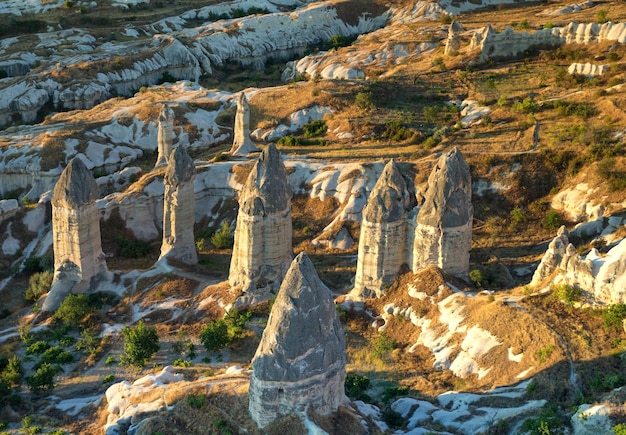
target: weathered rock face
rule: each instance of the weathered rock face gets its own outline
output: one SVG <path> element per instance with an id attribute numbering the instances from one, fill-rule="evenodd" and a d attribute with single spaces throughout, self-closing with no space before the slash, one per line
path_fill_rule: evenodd
<path id="1" fill-rule="evenodd" d="M 158 124 L 158 130 L 157 145 L 158 155 L 155 167 L 164 166 L 168 164 L 168 160 L 172 150 L 173 138 L 174 111 L 165 103 L 159 115 Z"/>
<path id="2" fill-rule="evenodd" d="M 469 253 L 471 246 L 473 215 L 473 207 L 471 201 L 471 179 L 469 168 L 460 151 L 456 148 L 441 157 L 429 176 L 424 203 L 417 216 L 413 251 L 412 268 L 414 272 L 430 265 L 438 266 L 445 272 L 467 280 L 469 269 Z"/>
<path id="3" fill-rule="evenodd" d="M 557 233 L 557 235 L 550 243 L 547 250 L 533 275 L 530 285 L 533 286 L 537 285 L 541 283 L 558 269 L 566 253 L 566 249 L 569 244 L 568 232 L 565 226 L 561 226 Z"/>
<path id="4" fill-rule="evenodd" d="M 245 155 L 259 151 L 250 138 L 250 132 L 249 121 L 250 111 L 249 104 L 244 92 L 242 91 L 239 96 L 237 102 L 237 109 L 234 127 L 234 136 L 233 145 L 231 149 L 232 154 L 237 155 Z"/>
<path id="5" fill-rule="evenodd" d="M 406 215 L 415 205 L 415 200 L 410 195 L 405 180 L 395 162 L 391 160 L 387 164 L 370 195 L 363 212 L 363 218 L 361 226 L 355 286 L 350 295 L 358 298 L 379 297 L 383 291 L 384 286 L 391 284 L 396 274 L 407 259 L 407 222 Z"/>
<path id="6" fill-rule="evenodd" d="M 553 283 L 564 283 L 576 287 L 587 292 L 599 301 L 609 304 L 626 302 L 626 238 L 609 251 L 606 255 L 601 255 L 596 249 L 592 249 L 586 256 L 579 255 L 575 247 L 569 243 L 565 227 L 561 227 L 557 235 L 550 244 L 531 281 L 531 285 L 540 285 L 548 277 L 554 274 Z"/>
<path id="7" fill-rule="evenodd" d="M 288 268 L 293 256 L 292 252 L 291 189 L 285 167 L 279 152 L 271 143 L 262 153 L 250 174 L 239 198 L 239 209 L 229 276 L 229 282 L 233 288 L 241 288 L 253 302 L 254 299 L 261 300 L 269 298 L 279 288 L 281 280 Z"/>
<path id="8" fill-rule="evenodd" d="M 80 282 L 87 283 L 100 272 L 107 271 L 101 246 L 99 216 L 96 202 L 98 195 L 98 190 L 96 182 L 92 174 L 80 159 L 74 158 L 67 165 L 53 191 L 52 201 L 52 215 L 55 277 L 52 289 L 43 306 L 43 311 L 50 311 L 56 308 L 64 296 L 55 291 L 55 286 L 65 292 L 71 290 L 75 284 Z"/>
<path id="9" fill-rule="evenodd" d="M 321 414 L 331 413 L 347 401 L 344 391 L 346 352 L 344 334 L 336 312 L 331 293 L 320 280 L 309 258 L 302 252 L 294 260 L 281 286 L 260 343 L 252 362 L 253 372 L 250 382 L 249 397 L 249 413 L 260 427 L 264 427 L 279 417 L 303 410 L 309 405 Z"/>
<path id="10" fill-rule="evenodd" d="M 587 77 L 601 76 L 606 73 L 609 69 L 609 64 L 602 64 L 600 65 L 588 63 L 572 63 L 568 68 L 568 74 L 576 74 L 583 75 Z"/>
<path id="11" fill-rule="evenodd" d="M 194 237 L 195 207 L 195 195 L 194 190 L 195 168 L 191 158 L 183 147 L 179 147 L 171 152 L 165 177 L 163 236 L 160 259 L 165 258 L 175 259 L 187 264 L 196 264 L 198 260 Z"/>
<path id="12" fill-rule="evenodd" d="M 457 53 L 460 47 L 460 37 L 459 33 L 463 31 L 463 27 L 461 23 L 454 20 L 450 25 L 448 32 L 448 35 L 444 52 L 445 55 L 453 55 Z"/>

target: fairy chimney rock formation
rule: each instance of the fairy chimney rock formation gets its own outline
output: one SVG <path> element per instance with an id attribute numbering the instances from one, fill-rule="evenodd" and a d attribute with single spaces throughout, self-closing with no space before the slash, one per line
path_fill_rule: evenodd
<path id="1" fill-rule="evenodd" d="M 42 307 L 42 311 L 52 311 L 56 309 L 66 295 L 71 291 L 76 291 L 75 284 L 82 283 L 87 288 L 91 279 L 100 273 L 107 270 L 101 246 L 99 214 L 96 202 L 98 198 L 98 189 L 95 179 L 80 158 L 74 158 L 66 166 L 54 188 L 51 202 L 52 208 L 53 241 L 54 257 L 54 278 L 52 287 Z"/>
<path id="2" fill-rule="evenodd" d="M 173 259 L 188 264 L 197 264 L 198 260 L 194 237 L 194 211 L 195 197 L 194 190 L 195 168 L 192 160 L 184 147 L 180 146 L 172 151 L 169 158 L 164 180 L 165 186 L 164 201 L 163 237 L 159 261 L 164 258 Z"/>
<path id="3" fill-rule="evenodd" d="M 293 257 L 292 247 L 291 190 L 286 169 L 279 152 L 274 145 L 270 144 L 263 151 L 248 177 L 245 185 L 239 195 L 239 209 L 234 237 L 234 243 L 229 275 L 229 281 L 232 287 L 244 291 L 244 296 L 241 302 L 254 303 L 270 298 L 280 288 L 280 283 L 290 264 Z"/>
<path id="4" fill-rule="evenodd" d="M 459 33 L 463 31 L 463 27 L 461 23 L 454 20 L 449 26 L 448 35 L 446 42 L 444 53 L 446 55 L 456 55 L 460 47 L 460 37 Z"/>
<path id="5" fill-rule="evenodd" d="M 456 147 L 441 157 L 433 169 L 429 177 L 424 202 L 417 216 L 413 252 L 412 271 L 417 271 L 431 265 L 441 268 L 445 272 L 463 279 L 467 279 L 469 271 L 469 253 L 471 246 L 473 215 L 473 207 L 471 201 L 471 178 L 469 168 L 460 151 Z"/>
<path id="6" fill-rule="evenodd" d="M 530 285 L 533 286 L 540 284 L 547 278 L 551 276 L 559 267 L 565 256 L 567 247 L 569 246 L 568 232 L 565 226 L 561 226 L 557 233 L 557 235 L 550 243 L 547 250 L 533 275 Z"/>
<path id="7" fill-rule="evenodd" d="M 364 208 L 359 243 L 357 266 L 354 288 L 350 294 L 352 298 L 361 299 L 371 297 L 381 297 L 384 287 L 392 283 L 395 276 L 407 259 L 407 212 L 414 207 L 414 199 L 409 192 L 404 178 L 395 162 L 391 160 L 386 165 L 381 175 L 373 189 Z"/>
<path id="8" fill-rule="evenodd" d="M 244 92 L 242 91 L 239 95 L 237 102 L 237 108 L 234 127 L 234 137 L 233 144 L 231 151 L 233 155 L 245 155 L 259 151 L 250 138 L 249 118 L 250 114 L 249 104 Z"/>
<path id="9" fill-rule="evenodd" d="M 167 104 L 164 104 L 160 112 L 158 122 L 157 142 L 158 154 L 157 161 L 154 168 L 167 165 L 172 150 L 173 142 L 173 127 L 175 114 L 171 107 Z"/>
<path id="10" fill-rule="evenodd" d="M 346 351 L 344 334 L 336 312 L 331 293 L 319 278 L 310 260 L 305 253 L 301 253 L 293 261 L 280 288 L 252 363 L 253 371 L 250 381 L 249 396 L 249 413 L 261 429 L 278 418 L 304 410 L 309 406 L 322 415 L 332 413 L 347 402 L 344 390 Z"/>

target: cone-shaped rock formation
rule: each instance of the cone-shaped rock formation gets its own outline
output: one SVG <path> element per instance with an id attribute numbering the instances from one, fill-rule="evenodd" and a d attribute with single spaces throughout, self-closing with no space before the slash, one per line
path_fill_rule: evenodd
<path id="1" fill-rule="evenodd" d="M 167 165 L 172 150 L 173 142 L 173 127 L 175 115 L 174 112 L 169 105 L 164 104 L 159 115 L 158 123 L 157 142 L 158 155 L 156 164 L 154 168 Z"/>
<path id="2" fill-rule="evenodd" d="M 259 151 L 250 138 L 249 118 L 250 114 L 249 104 L 244 92 L 242 91 L 239 95 L 237 103 L 237 108 L 234 127 L 234 136 L 233 145 L 231 149 L 232 154 L 237 155 L 245 155 Z"/>
<path id="3" fill-rule="evenodd" d="M 106 265 L 101 245 L 99 215 L 96 201 L 98 197 L 98 189 L 95 179 L 80 158 L 74 158 L 67 165 L 54 188 L 51 202 L 52 208 L 53 241 L 54 255 L 54 278 L 52 287 L 42 307 L 42 311 L 52 311 L 56 309 L 66 295 L 71 291 L 75 291 L 75 284 L 82 283 L 88 287 L 91 278 L 106 270 Z"/>
<path id="4" fill-rule="evenodd" d="M 261 428 L 280 417 L 304 410 L 309 405 L 321 414 L 330 414 L 347 401 L 344 391 L 346 351 L 344 334 L 336 312 L 331 293 L 320 280 L 309 258 L 302 252 L 293 261 L 281 286 L 260 343 L 252 362 L 253 372 L 250 382 L 249 397 L 249 413 Z"/>
<path id="5" fill-rule="evenodd" d="M 468 165 L 457 147 L 440 158 L 430 174 L 424 203 L 418 214 L 417 219 L 413 252 L 413 264 L 412 268 L 414 272 L 430 265 L 438 266 L 445 272 L 461 278 L 467 279 L 469 268 L 469 253 L 471 246 L 473 215 L 473 207 L 471 201 L 471 178 Z"/>
<path id="6" fill-rule="evenodd" d="M 384 287 L 391 284 L 395 276 L 407 259 L 407 214 L 415 205 L 414 200 L 408 190 L 406 182 L 397 165 L 392 159 L 385 167 L 370 195 L 364 209 L 360 235 L 355 286 L 350 295 L 355 298 L 380 297 Z"/>
<path id="7" fill-rule="evenodd" d="M 195 197 L 194 190 L 195 168 L 192 160 L 186 150 L 180 146 L 170 153 L 164 181 L 165 185 L 164 202 L 163 237 L 160 259 L 165 258 L 174 259 L 187 264 L 196 264 L 198 260 L 194 237 L 194 211 Z"/>
<path id="8" fill-rule="evenodd" d="M 293 258 L 292 238 L 291 200 L 292 192 L 285 167 L 279 152 L 271 143 L 262 153 L 248 177 L 246 184 L 240 193 L 238 214 L 229 277 L 229 282 L 233 288 L 241 288 L 250 303 L 270 298 L 280 287 L 280 283 Z"/>

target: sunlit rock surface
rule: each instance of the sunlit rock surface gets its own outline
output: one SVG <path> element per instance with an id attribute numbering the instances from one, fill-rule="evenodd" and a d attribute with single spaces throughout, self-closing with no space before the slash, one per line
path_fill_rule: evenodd
<path id="1" fill-rule="evenodd" d="M 414 272 L 431 265 L 441 268 L 445 272 L 461 278 L 467 278 L 469 271 L 469 252 L 471 248 L 473 214 L 471 178 L 468 165 L 457 147 L 442 156 L 430 174 L 424 202 L 417 216 L 412 263 L 412 268 Z"/>
<path id="2" fill-rule="evenodd" d="M 233 147 L 231 149 L 232 154 L 237 155 L 245 155 L 259 151 L 250 138 L 250 128 L 249 123 L 250 111 L 249 104 L 244 92 L 241 92 L 237 101 L 237 110 L 235 118 Z"/>
<path id="3" fill-rule="evenodd" d="M 165 187 L 164 200 L 163 236 L 160 259 L 165 258 L 177 260 L 187 264 L 196 264 L 198 260 L 194 236 L 194 227 L 195 197 L 194 190 L 195 168 L 191 158 L 183 147 L 179 147 L 171 152 L 164 180 Z"/>
<path id="4" fill-rule="evenodd" d="M 275 145 L 271 144 L 265 148 L 250 174 L 244 187 L 239 196 L 239 209 L 234 239 L 234 244 L 229 276 L 229 281 L 232 287 L 243 291 L 245 301 L 252 303 L 257 300 L 267 299 L 277 291 L 293 257 L 292 248 L 292 233 L 291 202 L 292 192 L 286 170 L 280 154 Z"/>
<path id="5" fill-rule="evenodd" d="M 305 253 L 301 253 L 293 261 L 278 293 L 260 343 L 252 362 L 253 372 L 250 382 L 249 397 L 249 413 L 260 427 L 264 427 L 279 417 L 302 411 L 309 407 L 322 414 L 330 414 L 347 401 L 344 391 L 346 348 L 344 333 L 336 311 L 331 293 L 321 281 L 310 260 Z"/>

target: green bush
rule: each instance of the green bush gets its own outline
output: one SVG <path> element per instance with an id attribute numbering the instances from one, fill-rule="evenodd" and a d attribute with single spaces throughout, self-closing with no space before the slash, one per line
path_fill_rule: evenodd
<path id="1" fill-rule="evenodd" d="M 368 377 L 355 374 L 351 373 L 346 375 L 344 384 L 345 388 L 345 392 L 348 397 L 353 400 L 357 400 L 370 401 L 370 397 L 364 392 L 370 387 L 370 381 Z"/>
<path id="2" fill-rule="evenodd" d="M 245 331 L 245 323 L 252 317 L 252 312 L 248 311 L 240 312 L 236 310 L 231 310 L 224 318 L 213 321 L 207 324 L 202 330 L 200 334 L 200 341 L 207 351 L 217 351 L 230 344 L 244 335 Z"/>
<path id="3" fill-rule="evenodd" d="M 233 232 L 228 221 L 224 221 L 220 229 L 214 233 L 211 237 L 211 243 L 218 249 L 223 249 L 232 248 L 234 240 Z"/>
<path id="4" fill-rule="evenodd" d="M 44 363 L 39 367 L 37 368 L 35 373 L 26 378 L 26 383 L 33 393 L 39 393 L 45 391 L 55 389 L 54 376 L 62 370 L 58 365 L 52 365 L 49 363 Z"/>
<path id="5" fill-rule="evenodd" d="M 182 359 L 183 358 L 178 358 L 174 360 L 173 365 L 176 367 L 189 367 L 192 365 L 191 361 Z"/>
<path id="6" fill-rule="evenodd" d="M 51 347 L 49 343 L 45 341 L 38 341 L 31 344 L 27 347 L 26 352 L 28 354 L 36 355 L 40 355 L 44 353 L 45 351 Z"/>
<path id="7" fill-rule="evenodd" d="M 282 136 L 278 141 L 278 145 L 291 146 L 298 146 L 302 144 L 300 140 L 296 137 L 292 135 Z"/>
<path id="8" fill-rule="evenodd" d="M 24 370 L 21 364 L 21 360 L 16 356 L 18 355 L 13 355 L 8 361 L 7 365 L 2 371 L 0 375 L 0 379 L 6 382 L 10 386 L 16 386 L 20 385 L 24 374 Z"/>
<path id="9" fill-rule="evenodd" d="M 120 250 L 120 256 L 127 258 L 140 258 L 145 257 L 149 253 L 150 249 L 150 245 L 148 242 L 140 240 L 130 240 L 125 238 L 121 236 L 117 236 L 115 240 Z"/>
<path id="10" fill-rule="evenodd" d="M 484 283 L 484 278 L 482 272 L 478 269 L 474 269 L 470 271 L 469 276 L 469 277 L 472 282 L 477 287 L 482 287 Z"/>
<path id="11" fill-rule="evenodd" d="M 335 49 L 351 45 L 357 37 L 355 36 L 344 36 L 340 34 L 335 34 L 337 35 L 333 35 L 326 45 L 326 50 Z"/>
<path id="12" fill-rule="evenodd" d="M 371 91 L 359 91 L 355 97 L 355 105 L 359 108 L 367 111 L 375 109 L 375 106 L 373 94 Z"/>
<path id="13" fill-rule="evenodd" d="M 205 395 L 201 394 L 190 393 L 186 401 L 189 406 L 197 409 L 201 409 L 204 406 L 206 397 Z"/>
<path id="14" fill-rule="evenodd" d="M 512 105 L 512 109 L 517 112 L 526 114 L 529 113 L 533 113 L 537 111 L 538 107 L 537 103 L 531 98 L 527 97 L 522 101 L 517 101 Z"/>
<path id="15" fill-rule="evenodd" d="M 392 141 L 403 141 L 411 138 L 414 136 L 414 132 L 406 127 L 398 120 L 388 121 L 385 125 L 385 130 L 381 136 L 381 138 L 386 139 Z"/>
<path id="16" fill-rule="evenodd" d="M 160 349 L 158 335 L 155 328 L 147 328 L 141 319 L 136 327 L 123 327 L 122 332 L 124 340 L 124 352 L 120 358 L 120 365 L 129 366 L 134 366 L 141 369 L 152 355 Z"/>
<path id="17" fill-rule="evenodd" d="M 102 384 L 106 384 L 111 383 L 115 380 L 115 375 L 111 373 L 107 375 L 102 378 Z"/>
<path id="18" fill-rule="evenodd" d="M 384 358 L 388 356 L 397 346 L 397 342 L 393 338 L 389 337 L 386 331 L 382 331 L 378 337 L 373 341 L 372 345 L 373 355 L 378 358 Z"/>
<path id="19" fill-rule="evenodd" d="M 544 223 L 544 228 L 548 229 L 552 229 L 552 230 L 560 228 L 562 225 L 562 221 L 560 216 L 557 211 L 553 210 L 549 210 L 547 214 L 546 215 Z"/>
<path id="20" fill-rule="evenodd" d="M 554 297 L 559 300 L 569 305 L 571 305 L 575 302 L 579 301 L 581 296 L 581 291 L 579 288 L 565 284 L 561 284 L 559 285 L 551 285 L 551 290 Z"/>
<path id="21" fill-rule="evenodd" d="M 68 326 L 79 326 L 87 315 L 91 313 L 93 309 L 89 301 L 88 295 L 84 294 L 69 294 L 63 301 L 52 318 L 56 321 L 60 321 Z"/>
<path id="22" fill-rule="evenodd" d="M 29 286 L 25 293 L 25 299 L 33 302 L 38 300 L 41 296 L 49 291 L 51 287 L 53 279 L 53 273 L 50 271 L 45 271 L 43 272 L 38 272 L 32 275 L 29 279 Z"/>
<path id="23" fill-rule="evenodd" d="M 327 130 L 327 126 L 324 120 L 318 120 L 314 121 L 311 121 L 303 126 L 302 129 L 305 137 L 308 138 L 323 136 Z"/>
<path id="24" fill-rule="evenodd" d="M 101 343 L 101 339 L 87 329 L 83 329 L 80 334 L 80 338 L 76 344 L 76 350 L 77 350 L 89 355 L 95 355 Z"/>
<path id="25" fill-rule="evenodd" d="M 626 304 L 613 304 L 609 305 L 607 309 L 603 310 L 601 314 L 603 322 L 604 327 L 608 329 L 623 330 L 623 321 L 626 317 Z"/>
<path id="26" fill-rule="evenodd" d="M 518 225 L 522 223 L 527 222 L 528 219 L 526 215 L 523 210 L 519 207 L 515 207 L 510 213 L 511 220 L 513 224 Z"/>
<path id="27" fill-rule="evenodd" d="M 41 356 L 41 359 L 34 366 L 35 370 L 45 364 L 66 364 L 74 361 L 73 355 L 69 352 L 64 350 L 58 346 L 48 348 Z"/>
<path id="28" fill-rule="evenodd" d="M 626 424 L 621 423 L 612 427 L 612 430 L 615 435 L 626 435 Z"/>

